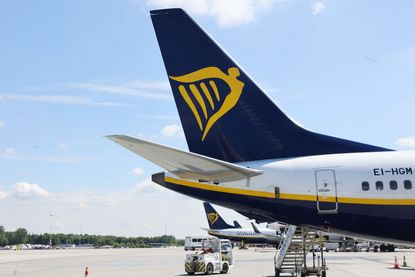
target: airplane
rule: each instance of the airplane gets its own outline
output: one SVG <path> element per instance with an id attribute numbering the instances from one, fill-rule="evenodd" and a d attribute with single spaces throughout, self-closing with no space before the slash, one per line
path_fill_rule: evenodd
<path id="1" fill-rule="evenodd" d="M 172 190 L 201 200 L 232 209 L 253 219 L 270 222 L 276 221 L 326 232 L 380 242 L 415 245 L 415 190 L 413 186 L 415 169 L 415 153 L 411 151 L 399 151 L 312 132 L 298 125 L 285 114 L 245 72 L 184 10 L 176 8 L 150 11 L 151 17 L 189 150 L 184 151 L 124 135 L 113 135 L 108 138 L 161 167 L 166 171 L 153 174 L 152 179 L 155 183 Z"/>
<path id="2" fill-rule="evenodd" d="M 233 226 L 226 223 L 223 219 L 210 203 L 204 202 L 204 207 L 209 226 L 209 229 L 203 229 L 207 231 L 209 235 L 211 235 L 223 239 L 229 239 L 229 240 L 242 243 L 242 247 L 246 244 L 278 244 L 281 240 L 282 236 L 282 232 L 267 228 L 262 228 L 258 229 L 256 225 L 251 222 L 253 229 L 243 228 L 235 221 L 238 224 Z"/>

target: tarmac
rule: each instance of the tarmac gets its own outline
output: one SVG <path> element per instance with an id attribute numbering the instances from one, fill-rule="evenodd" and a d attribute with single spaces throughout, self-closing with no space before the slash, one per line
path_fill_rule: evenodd
<path id="1" fill-rule="evenodd" d="M 0 276 L 61 277 L 72 276 L 84 276 L 86 266 L 88 266 L 88 277 L 94 277 L 98 276 L 109 277 L 120 276 L 124 277 L 137 276 L 155 277 L 162 276 L 187 276 L 184 271 L 184 260 L 186 253 L 181 247 L 152 249 L 77 249 L 55 250 L 42 250 L 0 251 Z M 415 250 L 398 250 L 393 253 L 354 252 L 346 253 L 337 253 L 331 252 L 325 254 L 328 268 L 327 276 L 344 277 L 363 277 L 374 276 L 378 277 L 401 276 L 415 276 Z M 256 250 L 252 248 L 247 250 L 241 250 L 235 249 L 234 253 L 236 260 L 235 268 L 226 276 L 274 276 L 273 261 L 275 251 L 271 249 Z M 393 269 L 395 256 L 397 257 L 400 266 L 404 255 L 406 260 L 409 267 L 400 269 Z M 310 258 L 307 265 L 312 266 Z M 218 276 L 224 275 L 214 274 Z"/>

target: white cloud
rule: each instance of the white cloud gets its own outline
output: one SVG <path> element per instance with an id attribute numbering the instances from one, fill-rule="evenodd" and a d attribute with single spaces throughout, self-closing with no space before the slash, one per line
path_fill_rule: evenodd
<path id="1" fill-rule="evenodd" d="M 3 225 L 7 230 L 14 230 L 19 227 L 25 227 L 32 233 L 40 233 L 49 232 L 50 219 L 49 214 L 53 214 L 53 230 L 65 233 L 107 234 L 129 236 L 148 236 L 163 235 L 166 224 L 168 234 L 174 235 L 178 238 L 183 238 L 188 235 L 207 235 L 200 227 L 208 226 L 204 214 L 202 202 L 171 191 L 151 182 L 148 178 L 138 184 L 135 190 L 93 191 L 85 191 L 79 190 L 51 193 L 47 201 L 36 201 L 35 205 L 30 201 L 22 201 L 11 196 L 1 201 L 2 211 L 8 211 L 1 214 Z M 239 221 L 243 226 L 246 221 L 242 216 L 229 209 L 217 210 L 226 218 L 231 218 Z M 85 204 L 88 208 L 82 209 L 79 203 Z M 57 222 L 62 222 L 64 226 L 59 226 Z"/>
<path id="2" fill-rule="evenodd" d="M 0 121 L 0 128 L 4 128 L 5 126 L 5 122 L 4 121 Z"/>
<path id="3" fill-rule="evenodd" d="M 401 138 L 396 141 L 396 144 L 402 147 L 407 148 L 415 148 L 415 137 L 408 137 L 404 138 Z"/>
<path id="4" fill-rule="evenodd" d="M 8 193 L 1 191 L 0 192 L 0 200 L 4 199 L 8 197 Z"/>
<path id="5" fill-rule="evenodd" d="M 401 51 L 401 54 L 407 57 L 411 58 L 415 58 L 415 47 L 409 47 Z"/>
<path id="6" fill-rule="evenodd" d="M 325 4 L 323 2 L 319 1 L 312 3 L 311 8 L 312 8 L 312 12 L 315 16 L 316 15 L 323 12 L 326 8 Z"/>
<path id="7" fill-rule="evenodd" d="M 118 85 L 99 83 L 91 82 L 93 83 L 66 83 L 65 87 L 74 89 L 78 89 L 102 92 L 114 94 L 134 96 L 162 100 L 168 100 L 172 99 L 171 94 L 160 94 L 143 90 L 132 86 L 126 85 Z"/>
<path id="8" fill-rule="evenodd" d="M 132 169 L 129 173 L 130 175 L 139 176 L 143 174 L 144 172 L 144 170 L 143 169 L 139 167 L 136 167 Z"/>
<path id="9" fill-rule="evenodd" d="M 0 155 L 0 159 L 7 159 L 11 158 L 19 160 L 28 161 L 38 162 L 59 163 L 81 163 L 90 162 L 95 160 L 98 158 L 95 156 L 70 156 L 66 157 L 58 156 L 60 157 L 48 156 L 27 156 L 17 155 L 17 151 L 15 149 L 11 148 L 7 148 L 3 155 L 1 157 Z"/>
<path id="10" fill-rule="evenodd" d="M 9 93 L 7 94 L 0 94 L 0 101 L 21 101 L 28 102 L 51 103 L 57 104 L 78 105 L 82 105 L 103 106 L 124 106 L 120 103 L 110 102 L 98 102 L 86 97 L 79 96 L 65 95 L 29 95 L 23 94 Z"/>
<path id="11" fill-rule="evenodd" d="M 23 182 L 18 182 L 13 186 L 13 190 L 10 194 L 11 197 L 19 199 L 31 199 L 48 198 L 49 196 L 49 192 L 38 185 L 33 183 Z"/>
<path id="12" fill-rule="evenodd" d="M 152 178 L 148 178 L 136 184 L 135 188 L 132 191 L 138 195 L 149 194 L 158 192 L 164 189 L 159 185 L 155 183 L 150 179 Z"/>
<path id="13" fill-rule="evenodd" d="M 132 80 L 134 81 L 127 82 L 127 85 L 131 87 L 133 87 L 151 90 L 165 90 L 169 91 L 170 90 L 170 86 L 169 82 L 165 81 L 155 81 L 137 80 Z"/>
<path id="14" fill-rule="evenodd" d="M 160 132 L 160 134 L 161 136 L 166 138 L 171 137 L 183 137 L 184 135 L 182 127 L 176 124 L 172 124 L 174 125 L 168 125 L 164 127 L 163 128 Z"/>
<path id="15" fill-rule="evenodd" d="M 62 141 L 60 141 L 57 146 L 59 147 L 57 148 L 64 150 L 68 148 L 68 144 Z"/>
<path id="16" fill-rule="evenodd" d="M 271 10 L 276 4 L 285 1 L 279 0 L 201 0 L 197 1 L 193 0 L 149 0 L 145 3 L 152 8 L 166 8 L 179 7 L 184 9 L 191 14 L 205 16 L 214 17 L 219 26 L 224 27 L 238 26 L 239 25 L 250 23 L 256 20 L 258 13 Z"/>
<path id="17" fill-rule="evenodd" d="M 159 115 L 153 114 L 155 115 L 149 114 L 135 114 L 131 116 L 139 118 L 154 119 L 177 120 L 178 118 L 178 116 L 166 115 Z"/>
<path id="18" fill-rule="evenodd" d="M 11 157 L 16 155 L 17 153 L 16 149 L 9 147 L 10 148 L 6 148 L 5 152 L 4 150 L 4 155 L 7 157 Z"/>
<path id="19" fill-rule="evenodd" d="M 80 209 L 88 209 L 89 207 L 89 205 L 83 202 L 79 202 L 78 205 Z"/>
<path id="20" fill-rule="evenodd" d="M 87 102 L 87 98 L 78 96 L 55 95 L 27 95 L 10 93 L 8 94 L 4 94 L 2 98 L 2 100 L 13 100 L 20 101 L 41 102 L 60 103 L 69 104 L 83 104 Z"/>

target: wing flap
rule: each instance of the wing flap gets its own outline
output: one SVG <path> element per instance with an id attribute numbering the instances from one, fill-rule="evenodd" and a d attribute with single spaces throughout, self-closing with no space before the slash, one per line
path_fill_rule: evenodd
<path id="1" fill-rule="evenodd" d="M 173 148 L 124 135 L 112 135 L 106 137 L 109 139 L 135 153 L 183 179 L 191 179 L 218 182 L 225 182 L 243 180 L 255 176 L 261 175 L 264 171 L 244 167 L 201 155 L 176 149 Z"/>

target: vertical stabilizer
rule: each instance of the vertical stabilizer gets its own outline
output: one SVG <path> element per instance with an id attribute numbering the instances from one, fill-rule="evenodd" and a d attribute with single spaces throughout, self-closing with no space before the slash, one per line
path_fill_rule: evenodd
<path id="1" fill-rule="evenodd" d="M 314 133 L 299 127 L 278 108 L 246 73 L 186 12 L 180 9 L 151 10 L 151 16 L 168 76 L 190 151 L 229 162 L 239 162 L 243 161 L 339 153 L 383 151 L 388 150 L 383 148 Z"/>
<path id="2" fill-rule="evenodd" d="M 211 204 L 207 202 L 203 202 L 205 210 L 206 215 L 210 229 L 218 230 L 223 229 L 235 228 L 237 227 L 227 224 L 214 208 L 213 208 Z"/>

